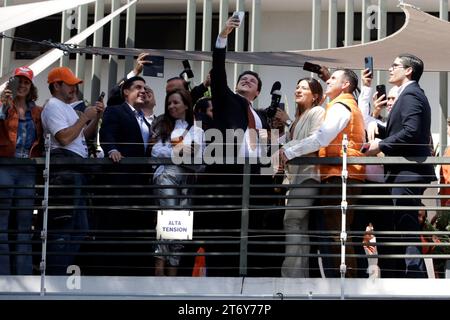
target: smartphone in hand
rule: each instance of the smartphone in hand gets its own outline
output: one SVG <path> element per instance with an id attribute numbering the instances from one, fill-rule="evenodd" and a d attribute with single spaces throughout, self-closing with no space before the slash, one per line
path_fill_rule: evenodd
<path id="1" fill-rule="evenodd" d="M 360 150 L 361 153 L 365 153 L 369 150 L 370 146 L 370 143 L 368 142 L 365 143 L 364 142 Z"/>
<path id="2" fill-rule="evenodd" d="M 143 73 L 144 76 L 156 77 L 160 77 L 160 78 L 164 77 L 164 56 L 153 56 L 147 55 L 145 58 L 146 61 L 150 61 L 152 63 L 148 63 L 144 64 L 144 68 Z"/>
<path id="3" fill-rule="evenodd" d="M 105 92 L 102 91 L 100 95 L 97 100 L 97 101 L 102 102 L 105 96 Z"/>
<path id="4" fill-rule="evenodd" d="M 17 91 L 19 86 L 19 80 L 16 76 L 9 78 L 8 83 L 8 84 L 7 88 L 11 91 L 12 95 L 12 99 L 14 100 L 15 99 L 17 95 Z"/>
<path id="5" fill-rule="evenodd" d="M 369 69 L 371 73 L 370 78 L 373 78 L 373 58 L 372 56 L 368 56 L 364 58 L 365 65 L 364 67 L 365 69 Z"/>
<path id="6" fill-rule="evenodd" d="M 385 97 L 384 99 L 387 99 L 386 92 L 386 88 L 384 84 L 380 84 L 382 85 L 377 85 L 376 88 L 377 94 L 377 98 L 381 97 L 384 93 Z"/>
<path id="7" fill-rule="evenodd" d="M 182 63 L 184 68 L 184 72 L 183 70 L 182 74 L 186 74 L 187 78 L 190 79 L 194 78 L 194 75 L 190 65 L 189 60 L 183 60 Z"/>
<path id="8" fill-rule="evenodd" d="M 245 15 L 245 12 L 243 11 L 235 11 L 234 13 L 233 11 L 232 19 L 238 19 L 239 21 L 239 25 L 241 25 Z"/>
<path id="9" fill-rule="evenodd" d="M 317 64 L 314 64 L 309 62 L 305 62 L 303 66 L 303 70 L 312 72 L 318 74 L 320 73 L 321 66 Z"/>

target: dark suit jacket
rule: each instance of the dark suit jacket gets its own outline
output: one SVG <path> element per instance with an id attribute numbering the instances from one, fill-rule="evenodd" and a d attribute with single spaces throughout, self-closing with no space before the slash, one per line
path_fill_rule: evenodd
<path id="1" fill-rule="evenodd" d="M 226 129 L 241 129 L 245 131 L 248 126 L 248 120 L 247 111 L 248 101 L 243 97 L 235 93 L 228 87 L 225 66 L 226 48 L 214 48 L 213 53 L 213 68 L 211 72 L 211 86 L 212 100 L 214 119 L 219 129 L 223 131 Z M 263 111 L 258 110 L 257 112 L 262 122 L 263 128 L 269 129 L 267 117 Z"/>
<path id="2" fill-rule="evenodd" d="M 139 125 L 134 114 L 126 102 L 120 105 L 110 106 L 106 107 L 103 117 L 100 132 L 100 141 L 106 156 L 110 150 L 117 149 L 124 157 L 143 157 L 149 154 L 144 151 L 143 141 Z"/>
<path id="3" fill-rule="evenodd" d="M 431 155 L 430 142 L 431 109 L 427 98 L 417 82 L 408 85 L 401 93 L 397 99 L 390 114 L 385 128 L 379 125 L 380 135 L 383 139 L 379 144 L 381 151 L 387 156 L 420 157 L 426 157 Z M 432 165 L 385 165 L 386 182 L 428 182 L 436 180 L 434 169 Z"/>

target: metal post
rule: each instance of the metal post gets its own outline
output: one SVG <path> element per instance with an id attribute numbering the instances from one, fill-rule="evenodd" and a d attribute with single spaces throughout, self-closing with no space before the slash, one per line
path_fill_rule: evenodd
<path id="1" fill-rule="evenodd" d="M 345 280 L 346 268 L 345 257 L 346 251 L 345 244 L 347 240 L 346 223 L 347 199 L 346 201 L 348 171 L 347 170 L 347 157 L 348 139 L 346 134 L 344 134 L 342 142 L 343 155 L 342 158 L 343 163 L 342 166 L 342 175 L 341 173 L 342 181 L 342 190 L 341 213 L 341 232 L 340 236 L 341 244 L 341 262 L 340 266 L 341 280 L 341 299 L 344 300 Z"/>
<path id="2" fill-rule="evenodd" d="M 212 0 L 204 0 L 203 5 L 202 33 L 202 51 L 211 51 L 211 36 L 212 14 Z M 201 61 L 201 81 L 205 78 L 211 67 L 210 62 Z"/>
<path id="3" fill-rule="evenodd" d="M 240 245 L 240 259 L 239 272 L 240 276 L 247 276 L 248 246 L 248 237 L 249 215 L 249 208 L 250 186 L 251 166 L 248 157 L 246 159 L 243 170 L 242 198 L 242 209 L 241 222 Z"/>
<path id="4" fill-rule="evenodd" d="M 50 165 L 50 155 L 51 145 L 50 134 L 46 134 L 45 141 L 45 167 L 43 172 L 44 182 L 44 198 L 42 204 L 44 210 L 43 215 L 43 222 L 41 234 L 42 246 L 42 252 L 40 266 L 41 276 L 40 295 L 44 296 L 46 292 L 45 282 L 46 270 L 47 239 L 48 235 L 47 231 L 48 221 L 48 215 L 49 193 Z"/>
<path id="5" fill-rule="evenodd" d="M 126 18 L 126 30 L 125 35 L 126 39 L 125 43 L 127 48 L 135 48 L 135 39 L 136 17 L 136 9 L 137 3 L 134 4 L 127 9 Z M 124 77 L 134 66 L 134 56 L 126 56 L 125 59 Z M 128 0 L 128 3 L 132 2 L 134 0 Z"/>
<path id="6" fill-rule="evenodd" d="M 92 60 L 91 90 L 91 95 L 90 99 L 91 103 L 95 102 L 100 94 L 101 81 L 102 59 L 101 55 L 93 55 Z M 97 22 L 104 17 L 104 6 L 105 0 L 97 0 L 95 7 L 95 14 L 94 21 Z M 97 47 L 103 46 L 103 27 L 94 32 L 93 45 Z"/>
<path id="7" fill-rule="evenodd" d="M 440 111 L 439 146 L 438 151 L 440 156 L 444 156 L 445 150 L 448 142 L 447 137 L 447 129 L 448 107 L 448 72 L 439 72 L 439 91 Z M 448 0 L 440 0 L 440 18 L 448 22 Z"/>
<path id="8" fill-rule="evenodd" d="M 108 87 L 108 93 L 117 83 L 118 60 L 118 56 L 109 55 L 109 64 Z M 118 47 L 119 43 L 119 35 L 120 19 L 120 15 L 113 18 L 110 24 L 110 47 Z M 120 7 L 120 0 L 111 0 L 111 12 L 113 12 Z"/>

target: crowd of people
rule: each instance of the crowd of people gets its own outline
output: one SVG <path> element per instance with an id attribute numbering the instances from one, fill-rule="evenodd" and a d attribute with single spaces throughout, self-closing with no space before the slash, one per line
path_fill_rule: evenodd
<path id="1" fill-rule="evenodd" d="M 248 275 L 306 278 L 317 274 L 316 270 L 321 269 L 324 277 L 339 277 L 343 271 L 347 277 L 364 276 L 366 260 L 346 257 L 346 268 L 342 269 L 340 255 L 342 165 L 293 164 L 290 160 L 301 157 L 342 157 L 342 141 L 345 135 L 348 139 L 347 154 L 351 157 L 380 156 L 431 156 L 431 108 L 419 83 L 424 67 L 420 58 L 410 54 L 398 55 L 389 69 L 389 83 L 393 85 L 387 96 L 372 94 L 372 75 L 369 69 L 363 70 L 358 98 L 359 77 L 351 70 L 343 68 L 332 72 L 322 65 L 318 75 L 326 87 L 319 80 L 309 77 L 298 80 L 294 95 L 296 106 L 294 118 L 279 107 L 271 118 L 265 110 L 258 110 L 252 105 L 262 91 L 262 82 L 257 72 L 245 71 L 239 75 L 234 91 L 228 85 L 225 65 L 228 35 L 239 26 L 239 20 L 231 16 L 217 38 L 213 51 L 213 69 L 201 84 L 191 89 L 183 76 L 167 80 L 164 114 L 154 115 L 156 100 L 153 90 L 140 75 L 147 61 L 146 54 L 139 55 L 135 68 L 110 91 L 106 105 L 101 97 L 89 107 L 80 103 L 78 84 L 83 83 L 68 67 L 55 67 L 47 74 L 51 97 L 43 107 L 36 106 L 37 90 L 33 82 L 33 71 L 25 66 L 14 70 L 15 88 L 11 82 L 1 94 L 0 129 L 0 157 L 27 158 L 43 157 L 43 134 L 51 135 L 51 158 L 87 158 L 91 156 L 109 158 L 115 166 L 102 168 L 100 181 L 111 188 L 121 187 L 119 197 L 108 197 L 108 189 L 95 191 L 96 195 L 107 195 L 97 204 L 121 207 L 115 212 L 107 211 L 91 216 L 87 209 L 86 186 L 97 169 L 87 172 L 73 166 L 61 165 L 51 170 L 50 182 L 52 186 L 73 186 L 68 191 L 63 188 L 54 190 L 53 204 L 69 205 L 72 209 L 55 209 L 50 212 L 48 245 L 47 272 L 53 275 L 66 274 L 67 266 L 72 265 L 83 241 L 92 229 L 131 230 L 131 236 L 140 236 L 138 231 L 155 228 L 155 214 L 131 209 L 130 204 L 175 209 L 190 208 L 195 204 L 216 207 L 196 223 L 200 228 L 221 230 L 216 237 L 240 236 L 243 224 L 254 232 L 255 240 L 249 243 Z M 391 240 L 412 243 L 420 242 L 419 234 L 403 236 L 400 231 L 421 231 L 417 207 L 426 188 L 409 185 L 430 183 L 436 180 L 434 167 L 428 164 L 378 165 L 353 164 L 348 166 L 346 224 L 347 231 L 364 231 L 369 224 L 379 231 L 399 231 Z M 0 169 L 0 203 L 0 274 L 33 275 L 32 246 L 32 223 L 37 171 L 34 166 L 4 165 Z M 149 265 L 152 260 L 154 276 L 177 275 L 186 258 L 181 253 L 194 248 L 176 241 L 154 241 L 152 246 L 142 245 L 139 250 L 153 253 L 150 258 L 123 257 L 113 254 L 119 251 L 130 251 L 130 246 L 119 242 L 104 265 L 123 266 L 135 259 L 135 265 Z M 226 136 L 233 129 L 232 148 L 223 149 L 222 159 L 273 157 L 279 165 L 274 170 L 283 177 L 286 202 L 281 203 L 272 196 L 276 193 L 272 174 L 261 174 L 263 168 L 271 165 L 257 163 L 246 173 L 244 164 L 223 162 L 206 165 L 201 161 L 211 141 L 207 139 L 209 129 Z M 227 276 L 243 275 L 239 269 L 240 241 L 218 242 L 205 243 L 206 252 L 226 253 L 207 256 L 208 275 Z M 427 277 L 422 258 L 378 259 L 382 277 Z M 122 159 L 131 157 L 201 159 L 190 163 L 127 166 Z M 376 196 L 364 204 L 412 207 L 405 210 L 355 212 L 353 205 L 361 194 Z M 250 175 L 250 206 L 284 209 L 252 210 L 246 218 L 236 208 L 242 205 L 242 180 L 245 173 Z M 420 247 L 412 245 L 378 247 L 378 254 L 420 254 Z M 286 245 L 267 250 L 268 229 L 279 230 Z M 345 241 L 360 245 L 346 245 L 346 254 L 362 253 L 361 238 L 349 235 Z M 205 196 L 192 199 L 194 191 L 189 186 L 197 183 L 223 185 L 209 190 L 195 190 L 196 194 Z M 402 184 L 393 188 L 376 187 L 377 182 Z M 285 256 L 260 254 L 268 251 L 284 252 Z M 274 131 L 283 133 L 274 141 L 269 138 Z M 392 199 L 375 199 L 380 194 L 391 194 Z M 374 187 L 360 188 L 361 182 L 368 182 Z M 321 261 L 310 258 L 316 249 Z M 150 189 L 126 187 L 152 185 Z M 90 148 L 99 139 L 101 148 Z M 318 230 L 329 236 L 313 235 Z M 368 142 L 367 151 L 361 148 Z M 16 229 L 13 237 L 9 229 Z"/>

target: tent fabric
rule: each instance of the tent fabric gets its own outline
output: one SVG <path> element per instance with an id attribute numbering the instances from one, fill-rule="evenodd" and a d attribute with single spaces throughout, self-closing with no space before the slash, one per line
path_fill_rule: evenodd
<path id="1" fill-rule="evenodd" d="M 96 0 L 74 0 L 66 1 L 54 0 L 52 1 L 44 1 L 27 4 L 7 6 L 7 7 L 0 8 L 0 32 L 8 30 L 28 23 L 75 7 L 93 2 Z"/>
<path id="2" fill-rule="evenodd" d="M 94 32 L 108 23 L 115 17 L 119 15 L 124 11 L 137 2 L 137 0 L 133 0 L 119 8 L 105 17 L 90 26 L 72 38 L 65 42 L 66 45 L 75 45 L 80 43 L 85 40 L 94 33 Z M 64 51 L 57 49 L 53 49 L 31 62 L 29 66 L 33 71 L 35 75 L 39 74 L 64 55 Z M 10 74 L 7 74 L 0 78 L 0 92 L 4 90 L 5 87 Z"/>
<path id="3" fill-rule="evenodd" d="M 312 50 L 302 50 L 279 52 L 227 52 L 227 62 L 235 63 L 265 65 L 301 67 L 307 61 L 327 66 L 331 68 L 339 68 L 362 69 L 364 65 L 364 56 L 370 56 L 374 57 L 374 70 L 388 70 L 396 56 L 402 53 L 410 53 L 419 57 L 424 61 L 425 71 L 450 71 L 450 23 L 428 14 L 408 4 L 402 4 L 401 7 L 406 15 L 405 24 L 395 33 L 383 39 L 363 44 L 339 48 Z M 134 48 L 108 48 L 93 47 L 89 48 L 81 48 L 74 51 L 97 54 L 128 55 L 136 56 L 143 51 L 156 56 L 163 56 L 167 59 L 202 61 L 211 61 L 211 52 L 197 51 L 171 50 L 138 49 Z"/>

